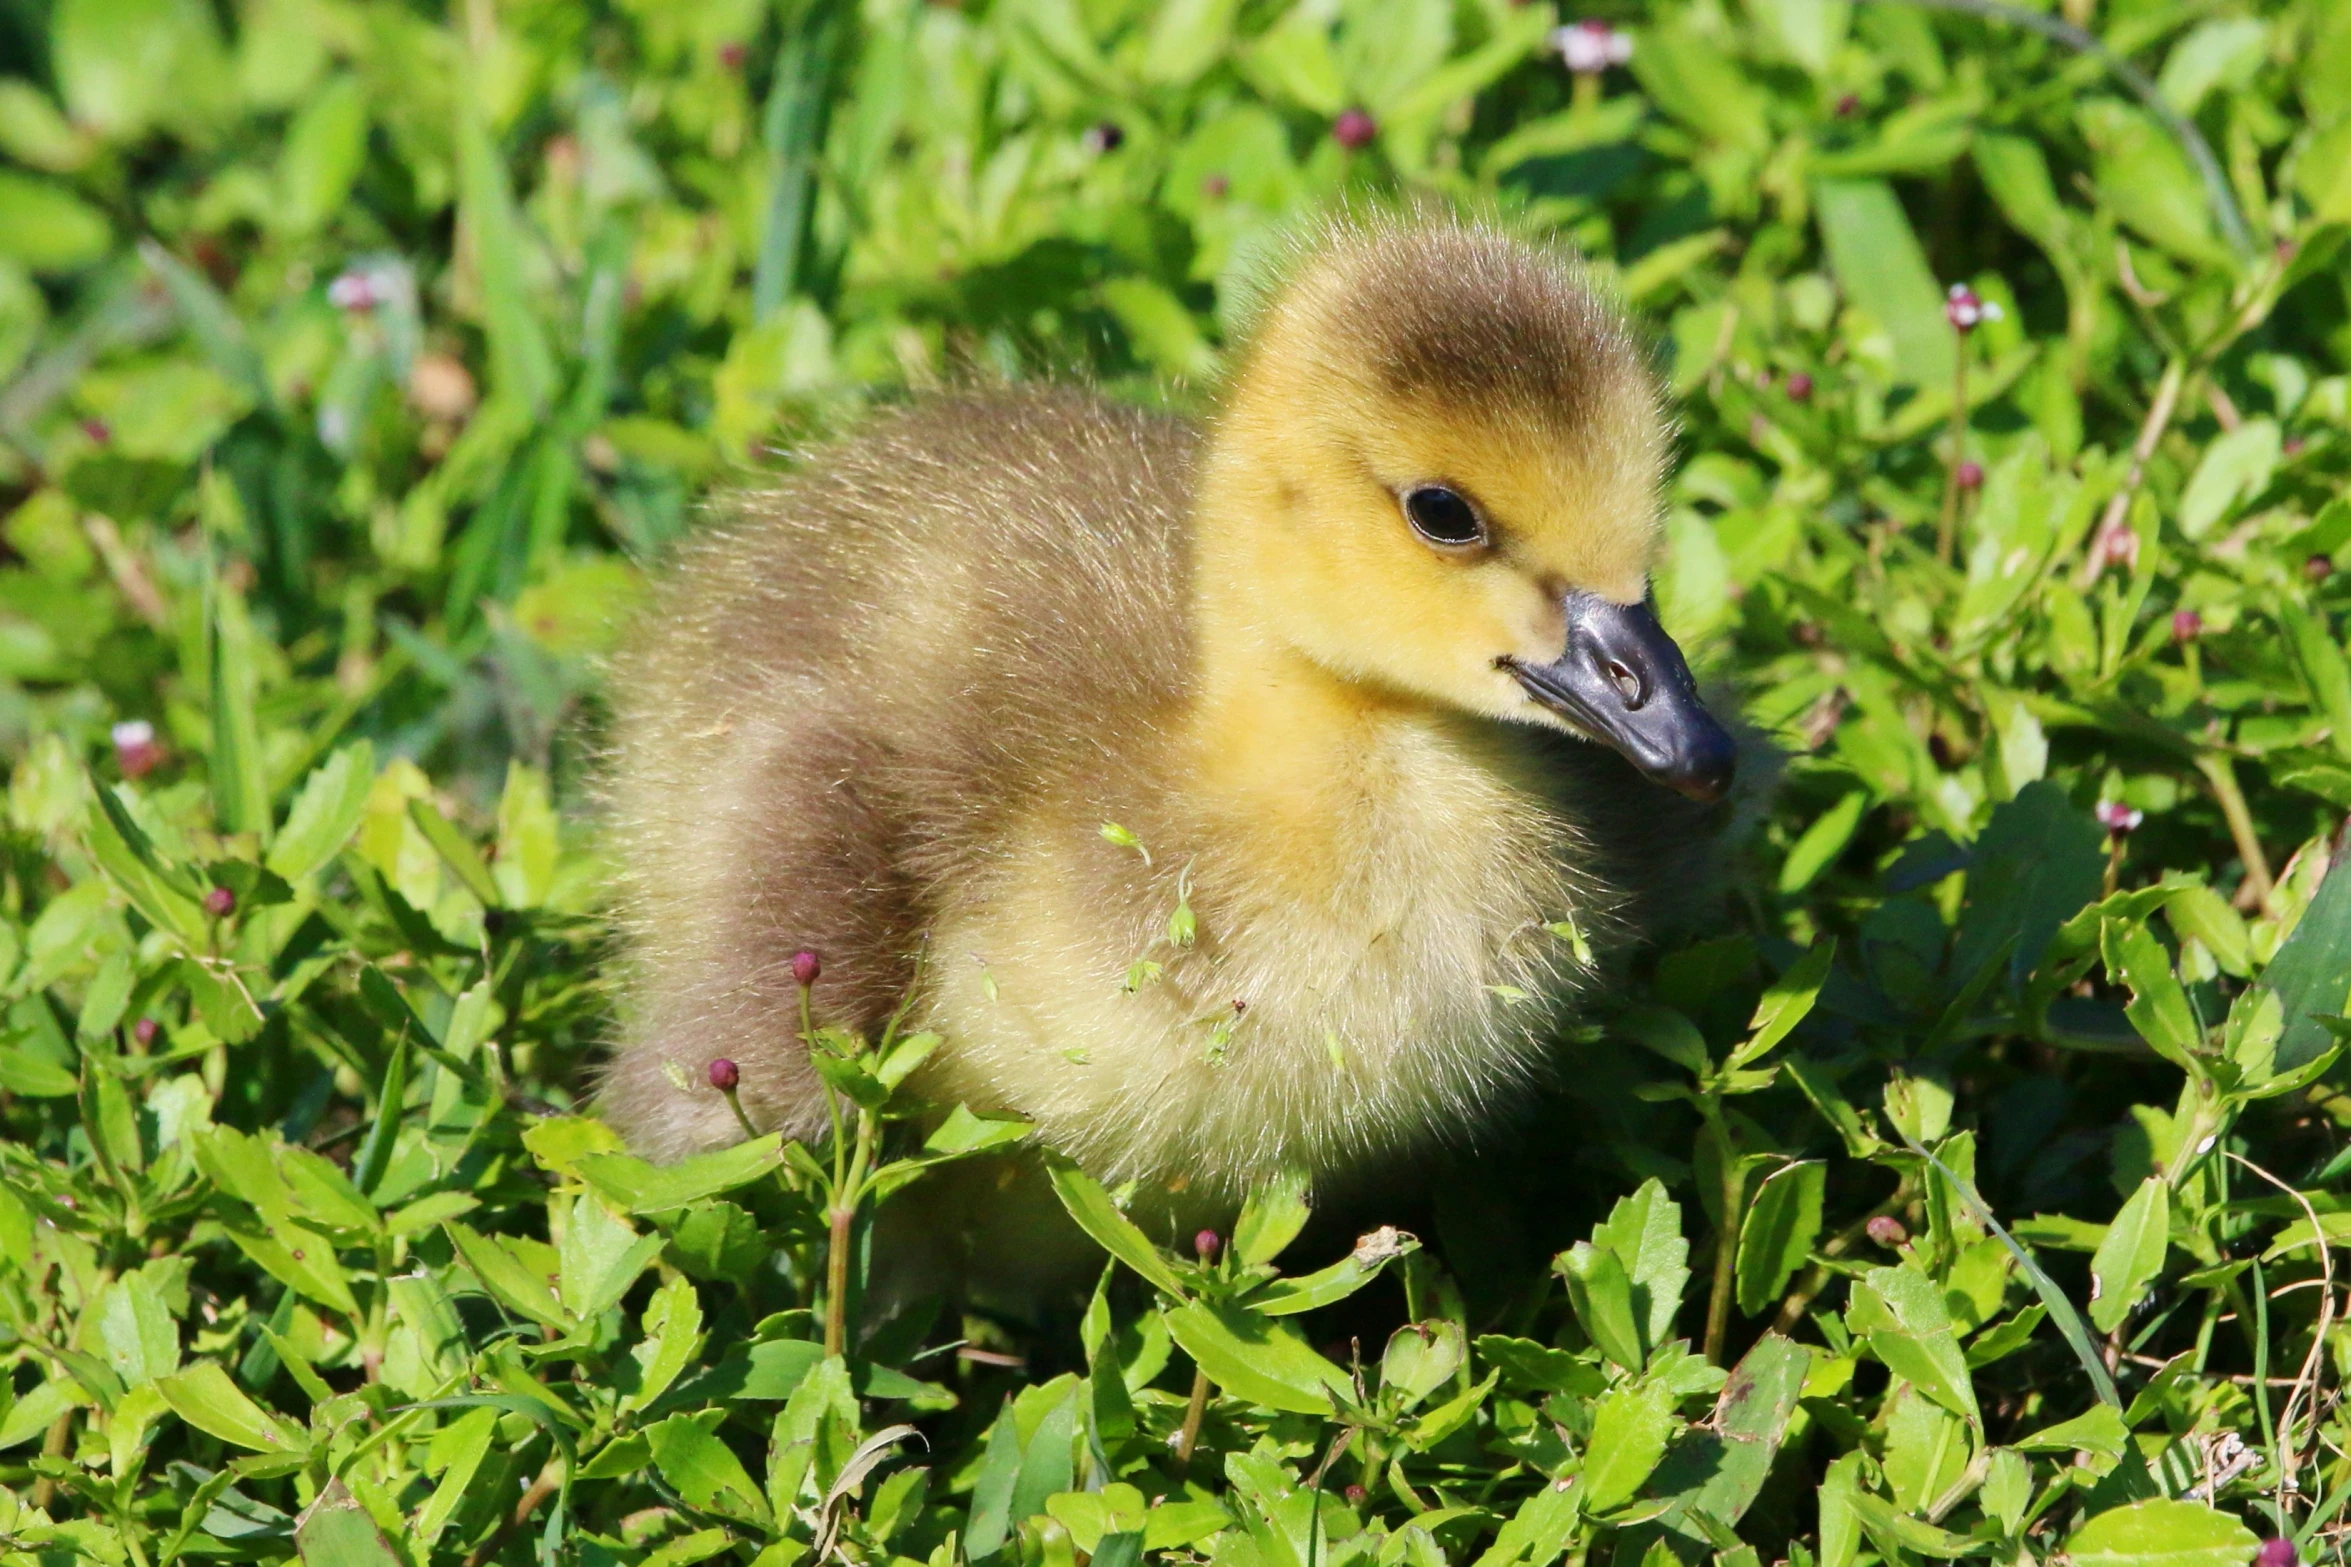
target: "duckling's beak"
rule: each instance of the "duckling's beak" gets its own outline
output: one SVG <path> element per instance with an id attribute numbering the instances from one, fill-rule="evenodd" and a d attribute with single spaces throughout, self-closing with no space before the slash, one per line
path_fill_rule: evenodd
<path id="1" fill-rule="evenodd" d="M 1727 792 L 1735 770 L 1735 743 L 1703 704 L 1681 650 L 1663 629 L 1649 600 L 1625 606 L 1584 591 L 1567 593 L 1562 604 L 1567 630 L 1566 652 L 1557 661 L 1537 665 L 1507 656 L 1498 660 L 1534 700 L 1622 754 L 1648 778 L 1702 803 L 1718 800 Z"/>

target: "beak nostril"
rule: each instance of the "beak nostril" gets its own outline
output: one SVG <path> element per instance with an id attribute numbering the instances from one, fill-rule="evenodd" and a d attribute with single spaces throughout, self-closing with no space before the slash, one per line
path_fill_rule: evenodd
<path id="1" fill-rule="evenodd" d="M 1637 710 L 1645 703 L 1646 689 L 1636 672 L 1621 662 L 1611 659 L 1604 662 L 1604 672 L 1616 688 L 1629 709 Z"/>

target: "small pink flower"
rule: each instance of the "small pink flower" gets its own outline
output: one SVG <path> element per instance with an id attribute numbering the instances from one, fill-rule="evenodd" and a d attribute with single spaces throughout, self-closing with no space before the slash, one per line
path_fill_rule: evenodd
<path id="1" fill-rule="evenodd" d="M 2286 438 L 2282 444 L 2282 454 L 2289 458 L 2298 457 L 2307 445 L 2306 437 L 2295 435 Z"/>
<path id="2" fill-rule="evenodd" d="M 721 1057 L 710 1061 L 707 1071 L 708 1079 L 712 1086 L 722 1093 L 730 1094 L 736 1091 L 740 1080 L 739 1066 L 733 1060 Z"/>
<path id="3" fill-rule="evenodd" d="M 1903 1225 L 1891 1215 L 1882 1214 L 1871 1218 L 1866 1225 L 1866 1231 L 1870 1238 L 1880 1245 L 1891 1248 L 1900 1246 L 1907 1241 L 1907 1233 Z"/>
<path id="4" fill-rule="evenodd" d="M 158 1025 L 155 1019 L 148 1017 L 142 1017 L 135 1022 L 132 1029 L 134 1039 L 143 1048 L 151 1046 L 158 1032 Z"/>
<path id="5" fill-rule="evenodd" d="M 2128 835 L 2143 823 L 2145 813 L 2120 801 L 2104 799 L 2095 808 L 2095 817 L 2111 836 L 2120 838 Z"/>
<path id="6" fill-rule="evenodd" d="M 1219 173 L 1208 175 L 1202 182 L 1202 192 L 1209 200 L 1223 200 L 1230 191 L 1230 181 L 1226 175 Z"/>
<path id="7" fill-rule="evenodd" d="M 2279 1537 L 2263 1541 L 2257 1551 L 2253 1567 L 2298 1567 L 2300 1559 L 2295 1544 L 2289 1539 Z"/>
<path id="8" fill-rule="evenodd" d="M 373 278 L 367 271 L 357 268 L 340 273 L 329 285 L 327 295 L 329 303 L 336 308 L 354 313 L 370 312 L 380 301 Z"/>
<path id="9" fill-rule="evenodd" d="M 1332 128 L 1333 138 L 1344 148 L 1350 151 L 1358 150 L 1370 144 L 1377 136 L 1378 127 L 1372 116 L 1360 109 L 1348 109 L 1337 117 Z"/>
<path id="10" fill-rule="evenodd" d="M 2314 583 L 2324 581 L 2332 574 L 2334 567 L 2330 557 L 2322 554 L 2315 554 L 2305 559 L 2304 572 L 2306 579 Z"/>
<path id="11" fill-rule="evenodd" d="M 1194 1242 L 1196 1254 L 1203 1263 L 1213 1263 L 1221 1246 L 1220 1236 L 1212 1229 L 1202 1229 L 1195 1235 Z"/>
<path id="12" fill-rule="evenodd" d="M 802 950 L 794 955 L 791 965 L 792 973 L 796 983 L 802 987 L 810 987 L 816 983 L 822 972 L 821 960 L 813 950 Z"/>
<path id="13" fill-rule="evenodd" d="M 729 72 L 739 72 L 743 67 L 747 58 L 747 48 L 742 42 L 730 40 L 720 45 L 717 54 L 720 65 Z"/>
<path id="14" fill-rule="evenodd" d="M 1858 113 L 1862 105 L 1857 95 L 1851 92 L 1846 92 L 1839 97 L 1834 106 L 1834 112 L 1837 117 L 1848 118 Z"/>
<path id="15" fill-rule="evenodd" d="M 164 754 L 151 723 L 144 720 L 131 720 L 114 724 L 110 732 L 118 769 L 124 778 L 135 779 L 143 776 L 162 763 Z"/>
<path id="16" fill-rule="evenodd" d="M 91 418 L 81 421 L 80 428 L 83 434 L 96 445 L 103 446 L 111 443 L 111 429 L 103 420 Z"/>
<path id="17" fill-rule="evenodd" d="M 2197 639 L 2202 633 L 2203 625 L 2200 615 L 2192 609 L 2180 609 L 2173 613 L 2169 624 L 2173 641 L 2183 643 Z"/>
<path id="18" fill-rule="evenodd" d="M 1984 478 L 1984 470 L 1979 462 L 1971 459 L 1962 461 L 1958 466 L 1954 477 L 1957 485 L 1961 490 L 1972 491 L 1980 488 Z"/>
<path id="19" fill-rule="evenodd" d="M 235 895 L 229 887 L 215 885 L 206 892 L 201 904 L 208 915 L 218 918 L 225 917 L 235 912 L 237 902 Z"/>
<path id="20" fill-rule="evenodd" d="M 2140 547 L 2137 533 L 2124 521 L 2118 519 L 2115 524 L 2102 530 L 2094 542 L 2101 564 L 2135 570 L 2139 559 Z"/>
<path id="21" fill-rule="evenodd" d="M 1981 323 L 2001 320 L 2003 313 L 1998 303 L 1983 299 L 1966 283 L 1955 283 L 1949 288 L 1945 308 L 1946 318 L 1953 329 L 1964 335 Z"/>
<path id="22" fill-rule="evenodd" d="M 1344 1488 L 1343 1494 L 1349 1506 L 1360 1506 L 1368 1495 L 1363 1485 L 1351 1483 Z"/>
<path id="23" fill-rule="evenodd" d="M 1629 61 L 1633 50 L 1633 38 L 1599 19 L 1586 19 L 1555 29 L 1549 39 L 1552 49 L 1560 54 L 1567 69 L 1576 75 L 1599 75 L 1611 66 L 1620 66 Z"/>
<path id="24" fill-rule="evenodd" d="M 1787 396 L 1793 401 L 1800 403 L 1809 401 L 1814 389 L 1814 379 L 1807 373 L 1798 370 L 1789 376 L 1786 387 Z"/>

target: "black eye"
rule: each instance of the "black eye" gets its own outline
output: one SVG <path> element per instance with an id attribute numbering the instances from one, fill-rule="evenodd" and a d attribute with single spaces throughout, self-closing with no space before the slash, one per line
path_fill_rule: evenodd
<path id="1" fill-rule="evenodd" d="M 1473 505 L 1456 491 L 1441 485 L 1423 485 L 1408 491 L 1403 498 L 1403 508 L 1412 528 L 1426 540 L 1437 545 L 1456 546 L 1476 544 L 1486 539 L 1484 525 Z"/>

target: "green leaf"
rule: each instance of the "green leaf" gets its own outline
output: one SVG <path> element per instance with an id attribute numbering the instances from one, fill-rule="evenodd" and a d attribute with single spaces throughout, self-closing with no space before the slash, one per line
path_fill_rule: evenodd
<path id="1" fill-rule="evenodd" d="M 1614 1251 L 1580 1242 L 1554 1261 L 1568 1289 L 1572 1308 L 1587 1337 L 1615 1364 L 1636 1372 L 1646 1363 L 1640 1321 L 1635 1312 L 1631 1282 Z"/>
<path id="2" fill-rule="evenodd" d="M 1734 1070 L 1749 1067 L 1777 1046 L 1810 1013 L 1832 965 L 1836 947 L 1834 937 L 1815 942 L 1802 958 L 1767 989 L 1752 1018 L 1750 1037 L 1733 1051 L 1727 1064 Z"/>
<path id="3" fill-rule="evenodd" d="M 369 121 L 365 91 L 355 76 L 337 76 L 305 101 L 288 127 L 277 165 L 277 201 L 271 214 L 274 229 L 285 236 L 307 236 L 341 213 L 365 159 Z"/>
<path id="4" fill-rule="evenodd" d="M 359 826 L 374 779 L 373 748 L 364 740 L 339 750 L 310 775 L 264 861 L 270 870 L 289 882 L 299 882 L 331 864 Z"/>
<path id="5" fill-rule="evenodd" d="M 440 812 L 428 799 L 418 797 L 408 800 L 408 814 L 442 859 L 471 893 L 488 908 L 503 907 L 503 893 L 476 849 Z"/>
<path id="6" fill-rule="evenodd" d="M 1662 1182 L 1652 1176 L 1632 1194 L 1617 1201 L 1606 1221 L 1594 1230 L 1593 1242 L 1612 1250 L 1623 1264 L 1631 1289 L 1634 1318 L 1641 1327 L 1644 1353 L 1671 1338 L 1673 1325 L 1690 1272 L 1685 1264 L 1689 1248 L 1681 1233 L 1681 1210 L 1669 1197 Z"/>
<path id="7" fill-rule="evenodd" d="M 943 1122 L 924 1140 L 924 1150 L 930 1154 L 956 1156 L 983 1153 L 1020 1144 L 1034 1131 L 1031 1123 L 1010 1118 L 980 1117 L 959 1103 Z"/>
<path id="8" fill-rule="evenodd" d="M 1287 1169 L 1250 1190 L 1233 1231 L 1233 1249 L 1245 1265 L 1258 1266 L 1272 1263 L 1294 1240 L 1312 1214 L 1307 1200 L 1308 1178 L 1303 1170 Z"/>
<path id="9" fill-rule="evenodd" d="M 657 1166 L 623 1153 L 588 1153 L 578 1157 L 575 1164 L 582 1179 L 601 1196 L 630 1214 L 667 1213 L 739 1188 L 769 1175 L 784 1162 L 781 1134 L 770 1134 L 726 1148 L 696 1155 L 665 1166 Z"/>
<path id="10" fill-rule="evenodd" d="M 2330 867 L 2300 919 L 2261 975 L 2256 987 L 2276 994 L 2286 1022 L 2275 1049 L 2274 1068 L 2281 1072 L 2298 1070 L 2330 1048 L 2332 1040 L 2319 1015 L 2341 1015 L 2351 1003 L 2351 855 Z"/>
<path id="11" fill-rule="evenodd" d="M 1361 1238 L 1355 1251 L 1330 1266 L 1313 1273 L 1271 1280 L 1246 1298 L 1249 1308 L 1268 1316 L 1292 1315 L 1346 1299 L 1376 1278 L 1388 1263 L 1419 1249 L 1418 1240 L 1387 1229 Z"/>
<path id="12" fill-rule="evenodd" d="M 675 1415 L 645 1430 L 654 1464 L 666 1482 L 691 1506 L 765 1526 L 773 1520 L 768 1505 L 754 1481 L 728 1446 L 714 1434 L 728 1412 L 722 1408 Z"/>
<path id="13" fill-rule="evenodd" d="M 1872 801 L 1868 791 L 1856 789 L 1847 793 L 1811 823 L 1791 847 L 1778 875 L 1778 891 L 1790 897 L 1803 891 L 1840 856 L 1851 841 Z"/>
<path id="14" fill-rule="evenodd" d="M 2112 1222 L 2092 1259 L 2093 1292 L 2088 1312 L 2092 1322 L 2101 1332 L 2111 1332 L 2121 1325 L 2149 1284 L 2161 1272 L 2168 1247 L 2169 1182 L 2157 1174 L 2144 1180 Z"/>
<path id="15" fill-rule="evenodd" d="M 1671 1499 L 1660 1522 L 1679 1533 L 1707 1538 L 1736 1527 L 1760 1495 L 1796 1407 L 1810 1366 L 1811 1351 L 1780 1334 L 1767 1333 L 1751 1347 L 1723 1385 L 1711 1422 L 1686 1432 L 1659 1467 L 1650 1489 Z"/>
<path id="16" fill-rule="evenodd" d="M 1762 1183 L 1740 1228 L 1736 1281 L 1739 1310 L 1752 1317 L 1777 1300 L 1816 1242 L 1821 1228 L 1827 1173 L 1825 1162 L 1808 1161 L 1785 1166 Z"/>
<path id="17" fill-rule="evenodd" d="M 1584 1509 L 1591 1513 L 1605 1513 L 1633 1497 L 1662 1459 L 1677 1423 L 1673 1415 L 1676 1399 L 1670 1388 L 1660 1382 L 1641 1382 L 1618 1387 L 1601 1398 L 1593 1410 L 1591 1435 L 1587 1443 L 1583 1475 L 1585 1484 Z"/>
<path id="18" fill-rule="evenodd" d="M 578 1328 L 557 1297 L 554 1286 L 560 1267 L 549 1246 L 517 1237 L 486 1236 L 453 1219 L 442 1226 L 479 1282 L 499 1303 L 533 1321 L 561 1333 L 569 1334 Z"/>
<path id="19" fill-rule="evenodd" d="M 1898 379 L 1915 387 L 1935 389 L 1949 387 L 1954 371 L 1954 336 L 1943 316 L 1943 294 L 1891 186 L 1880 180 L 1820 180 L 1816 186 L 1815 214 L 1832 270 L 1849 299 L 1892 337 Z"/>
<path id="20" fill-rule="evenodd" d="M 339 1478 L 329 1482 L 301 1516 L 294 1531 L 299 1558 L 305 1567 L 406 1567 L 369 1514 Z"/>
<path id="21" fill-rule="evenodd" d="M 331 1241 L 298 1225 L 280 1220 L 265 1235 L 231 1228 L 228 1236 L 250 1260 L 306 1298 L 335 1310 L 356 1323 L 361 1313 Z"/>
<path id="22" fill-rule="evenodd" d="M 2074 1567 L 2242 1567 L 2259 1547 L 2259 1539 L 2237 1519 L 2200 1503 L 2157 1498 L 2114 1509 L 2090 1519 L 2065 1542 L 2065 1555 Z"/>
<path id="23" fill-rule="evenodd" d="M 102 259 L 112 242 L 111 228 L 104 215 L 60 184 L 0 169 L 0 258 L 34 272 L 56 273 L 78 270 Z"/>
<path id="24" fill-rule="evenodd" d="M 1262 1315 L 1237 1306 L 1195 1303 L 1167 1309 L 1163 1314 L 1173 1338 L 1213 1382 L 1238 1399 L 1272 1408 L 1310 1414 L 1329 1413 L 1334 1395 L 1352 1395 L 1346 1372 L 1313 1350 L 1291 1330 Z"/>
<path id="25" fill-rule="evenodd" d="M 1145 1234 L 1124 1216 L 1101 1185 L 1067 1159 L 1048 1154 L 1046 1163 L 1049 1177 L 1056 1194 L 1073 1219 L 1108 1252 L 1156 1288 L 1180 1301 L 1188 1299 L 1188 1292 L 1179 1276 Z"/>
<path id="26" fill-rule="evenodd" d="M 309 1441 L 300 1428 L 259 1406 L 230 1380 L 226 1372 L 215 1362 L 202 1361 L 155 1383 L 170 1408 L 189 1424 L 232 1445 L 258 1452 L 299 1454 L 308 1451 Z"/>
<path id="27" fill-rule="evenodd" d="M 2088 1452 L 2111 1458 L 2120 1457 L 2130 1437 L 2121 1412 L 2101 1402 L 2080 1416 L 2045 1428 L 2013 1443 L 2013 1447 L 2020 1451 L 2053 1453 Z"/>
<path id="28" fill-rule="evenodd" d="M 2194 1055 L 2202 1045 L 2203 1030 L 2160 942 L 2144 925 L 2111 920 L 2102 929 L 2102 945 L 2109 972 L 2129 985 L 2134 995 L 2124 1010 L 2135 1028 L 2155 1051 L 2193 1075 L 2201 1075 L 2202 1067 Z"/>

